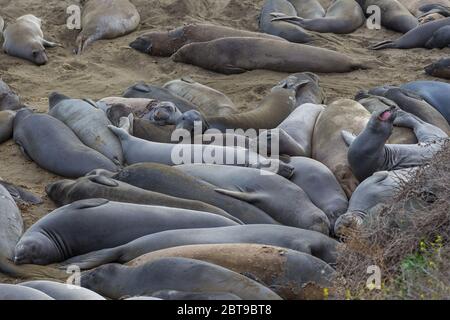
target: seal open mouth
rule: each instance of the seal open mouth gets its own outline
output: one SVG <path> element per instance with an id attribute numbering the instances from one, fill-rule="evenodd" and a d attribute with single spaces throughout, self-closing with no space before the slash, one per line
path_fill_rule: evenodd
<path id="1" fill-rule="evenodd" d="M 390 109 L 389 109 L 380 114 L 378 118 L 381 121 L 389 121 L 394 114 L 394 110 L 396 110 L 392 108 Z"/>

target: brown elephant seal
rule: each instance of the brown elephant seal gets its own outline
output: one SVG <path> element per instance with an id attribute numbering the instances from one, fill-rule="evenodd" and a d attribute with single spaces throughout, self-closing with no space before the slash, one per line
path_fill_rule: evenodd
<path id="1" fill-rule="evenodd" d="M 263 5 L 259 19 L 259 30 L 264 33 L 280 37 L 295 43 L 305 43 L 310 42 L 314 39 L 306 30 L 298 26 L 282 21 L 272 21 L 271 13 L 276 12 L 292 16 L 298 15 L 296 9 L 290 1 L 284 0 L 266 0 Z"/>
<path id="2" fill-rule="evenodd" d="M 216 72 L 226 74 L 237 74 L 260 69 L 291 73 L 300 72 L 337 73 L 350 72 L 359 69 L 366 69 L 365 65 L 344 54 L 329 50 L 305 45 L 266 39 L 250 38 L 224 38 L 202 43 L 194 43 L 186 45 L 176 52 L 171 58 L 176 62 L 181 62 L 194 65 Z M 235 52 L 241 52 L 236 56 Z"/>
<path id="3" fill-rule="evenodd" d="M 81 19 L 82 29 L 76 40 L 77 49 L 77 53 L 80 54 L 93 42 L 101 39 L 113 39 L 130 33 L 136 29 L 140 22 L 140 16 L 135 6 L 128 0 L 85 0 L 83 6 Z"/>
<path id="4" fill-rule="evenodd" d="M 17 110 L 22 108 L 25 107 L 21 102 L 19 97 L 1 78 L 0 81 L 0 111 L 9 110 Z"/>
<path id="5" fill-rule="evenodd" d="M 160 259 L 134 267 L 113 264 L 105 265 L 93 270 L 83 273 L 81 279 L 81 285 L 102 295 L 114 299 L 118 299 L 125 296 L 150 296 L 155 292 L 163 290 L 171 290 L 200 293 L 230 293 L 247 300 L 282 300 L 279 296 L 271 290 L 255 281 L 240 274 L 217 265 L 197 260 L 173 257 Z"/>
<path id="6" fill-rule="evenodd" d="M 126 264 L 129 266 L 136 267 L 164 258 L 173 257 L 179 257 L 198 260 L 218 265 L 257 280 L 272 290 L 284 299 L 323 299 L 323 289 L 331 286 L 335 271 L 323 261 L 310 255 L 284 248 L 255 244 L 202 244 L 170 248 L 146 254 Z"/>
<path id="7" fill-rule="evenodd" d="M 24 59 L 32 62 L 38 65 L 45 65 L 48 61 L 48 59 L 45 48 L 48 47 L 54 47 L 59 46 L 58 44 L 45 40 L 44 35 L 41 29 L 42 20 L 32 15 L 25 15 L 20 17 L 13 23 L 7 26 L 3 33 L 4 42 L 3 45 L 3 50 L 9 55 Z"/>
<path id="8" fill-rule="evenodd" d="M 8 140 L 12 137 L 13 131 L 13 126 L 14 120 L 16 113 L 13 111 L 8 110 L 4 111 L 0 111 L 0 144 Z"/>
<path id="9" fill-rule="evenodd" d="M 326 12 L 320 1 L 314 0 L 288 0 L 294 7 L 296 11 L 298 16 L 307 19 L 311 19 L 323 17 L 325 16 Z"/>
<path id="10" fill-rule="evenodd" d="M 341 135 L 341 131 L 345 130 L 357 133 L 362 132 L 366 125 L 370 117 L 370 113 L 360 104 L 355 101 L 346 99 L 342 99 L 334 102 L 327 107 L 320 115 L 317 120 L 314 130 L 312 144 L 312 158 L 326 165 L 333 173 L 349 198 L 359 183 L 357 179 L 353 174 L 347 159 L 347 154 L 348 148 Z"/>
<path id="11" fill-rule="evenodd" d="M 0 284 L 0 300 L 55 300 L 41 291 L 23 286 L 10 284 Z"/>
<path id="12" fill-rule="evenodd" d="M 185 77 L 180 79 L 171 81 L 162 86 L 174 94 L 182 97 L 196 105 L 203 114 L 207 116 L 223 116 L 237 112 L 237 109 L 233 102 L 224 93 L 194 81 L 189 78 Z"/>
<path id="13" fill-rule="evenodd" d="M 425 67 L 425 72 L 429 75 L 440 78 L 446 79 L 450 79 L 450 59 L 448 58 L 443 58 Z"/>
<path id="14" fill-rule="evenodd" d="M 56 300 L 104 300 L 106 299 L 94 292 L 85 288 L 65 283 L 61 283 L 52 281 L 44 280 L 39 280 L 37 281 L 33 281 L 23 282 L 19 284 L 21 286 L 38 290 L 46 294 L 52 298 Z"/>
<path id="15" fill-rule="evenodd" d="M 335 0 L 327 10 L 326 15 L 322 17 L 312 18 L 309 19 L 298 16 L 288 16 L 282 13 L 275 13 L 270 14 L 275 18 L 271 21 L 284 21 L 301 27 L 308 30 L 323 33 L 349 34 L 360 28 L 366 20 L 365 15 L 359 4 L 354 0 Z"/>
<path id="16" fill-rule="evenodd" d="M 266 34 L 236 29 L 228 27 L 208 24 L 189 24 L 170 31 L 162 32 L 152 32 L 143 34 L 130 44 L 131 47 L 141 52 L 154 56 L 160 56 L 167 57 L 173 54 L 186 44 L 197 42 L 205 42 L 221 38 L 234 37 L 245 37 L 270 39 L 284 41 L 284 39 Z"/>

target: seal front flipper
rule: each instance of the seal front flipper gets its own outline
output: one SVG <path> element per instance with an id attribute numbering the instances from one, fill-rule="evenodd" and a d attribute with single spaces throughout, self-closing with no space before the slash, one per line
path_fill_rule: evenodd
<path id="1" fill-rule="evenodd" d="M 243 68 L 238 67 L 231 65 L 226 65 L 222 67 L 224 68 L 220 68 L 222 73 L 227 74 L 240 74 L 249 71 Z"/>
<path id="2" fill-rule="evenodd" d="M 381 42 L 369 47 L 370 50 L 380 50 L 384 49 L 395 48 L 397 47 L 395 42 L 390 40 L 386 41 Z"/>
<path id="3" fill-rule="evenodd" d="M 69 205 L 70 208 L 79 210 L 92 208 L 99 207 L 108 203 L 109 203 L 109 200 L 103 199 L 86 199 L 88 200 L 83 200 L 77 201 Z"/>
<path id="4" fill-rule="evenodd" d="M 343 130 L 341 133 L 342 136 L 347 146 L 350 147 L 353 142 L 354 142 L 357 137 L 357 136 L 347 131 Z"/>
<path id="5" fill-rule="evenodd" d="M 256 193 L 249 193 L 237 191 L 233 191 L 219 188 L 220 189 L 215 189 L 216 192 L 235 198 L 242 201 L 250 203 L 254 203 L 260 200 L 261 196 Z"/>
<path id="6" fill-rule="evenodd" d="M 115 180 L 105 176 L 101 175 L 96 175 L 98 176 L 90 176 L 88 179 L 93 182 L 97 184 L 98 184 L 110 187 L 115 187 L 119 186 L 119 183 Z"/>
<path id="7" fill-rule="evenodd" d="M 15 141 L 22 153 L 25 158 L 29 161 L 33 161 L 32 159 L 27 153 L 25 149 L 21 143 L 20 141 Z"/>
<path id="8" fill-rule="evenodd" d="M 87 254 L 74 257 L 62 263 L 59 267 L 61 269 L 66 269 L 70 265 L 74 265 L 78 266 L 81 270 L 87 270 L 92 269 L 99 266 L 110 263 L 119 262 L 121 256 L 120 247 L 115 247 L 117 248 L 112 248 L 91 252 Z"/>

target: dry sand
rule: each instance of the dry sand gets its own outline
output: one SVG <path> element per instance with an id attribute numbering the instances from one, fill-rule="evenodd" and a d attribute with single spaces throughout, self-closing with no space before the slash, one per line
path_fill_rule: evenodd
<path id="1" fill-rule="evenodd" d="M 24 102 L 45 113 L 48 107 L 48 95 L 55 90 L 72 97 L 98 99 L 108 96 L 121 95 L 124 89 L 138 81 L 161 85 L 167 81 L 184 76 L 190 76 L 195 80 L 226 93 L 242 111 L 254 108 L 276 83 L 288 74 L 266 71 L 254 71 L 239 75 L 226 76 L 206 71 L 193 66 L 174 63 L 170 58 L 154 58 L 128 48 L 128 44 L 139 35 L 149 30 L 167 30 L 185 23 L 204 22 L 257 31 L 257 19 L 264 0 L 132 0 L 141 14 L 141 24 L 138 30 L 128 36 L 113 40 L 96 41 L 82 56 L 75 56 L 73 52 L 77 31 L 66 29 L 66 9 L 69 5 L 77 4 L 77 0 L 0 0 L 0 14 L 7 23 L 24 14 L 33 14 L 43 19 L 43 29 L 47 39 L 63 44 L 64 48 L 48 49 L 49 63 L 41 68 L 28 62 L 0 53 L 0 77 L 22 96 Z M 424 74 L 422 67 L 449 54 L 450 49 L 438 50 L 427 49 L 371 51 L 366 49 L 370 44 L 400 36 L 396 33 L 384 30 L 369 30 L 364 27 L 350 35 L 323 35 L 313 44 L 339 51 L 378 64 L 374 69 L 343 74 L 321 74 L 322 83 L 330 102 L 338 98 L 352 98 L 358 90 L 384 84 L 395 84 L 422 79 L 434 79 Z M 43 205 L 21 208 L 27 228 L 55 207 L 45 195 L 44 186 L 59 178 L 43 170 L 23 157 L 15 144 L 10 141 L 0 145 L 0 178 L 22 186 L 43 197 L 45 201 Z M 0 276 L 0 282 L 12 281 L 12 279 Z"/>

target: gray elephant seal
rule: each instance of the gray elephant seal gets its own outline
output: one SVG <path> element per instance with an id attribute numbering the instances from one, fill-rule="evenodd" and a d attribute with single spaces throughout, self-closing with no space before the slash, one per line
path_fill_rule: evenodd
<path id="1" fill-rule="evenodd" d="M 400 49 L 425 48 L 431 49 L 434 48 L 442 48 L 448 45 L 450 42 L 441 41 L 448 32 L 448 27 L 450 24 L 450 18 L 443 19 L 427 23 L 419 26 L 406 33 L 406 34 L 396 40 L 392 41 L 390 40 L 381 42 L 370 47 L 373 50 L 378 50 L 391 48 Z"/>
<path id="2" fill-rule="evenodd" d="M 256 279 L 284 299 L 290 300 L 295 299 L 304 299 L 323 298 L 323 289 L 330 287 L 335 273 L 333 269 L 321 260 L 306 254 L 284 248 L 255 244 L 205 244 L 171 248 L 153 252 L 144 255 L 126 264 L 136 267 L 164 258 L 177 257 L 199 260 L 223 267 L 238 273 L 248 275 L 251 279 Z"/>
<path id="3" fill-rule="evenodd" d="M 16 113 L 13 111 L 8 110 L 4 111 L 0 111 L 0 144 L 8 140 L 12 137 L 13 131 L 13 126 L 14 120 Z"/>
<path id="4" fill-rule="evenodd" d="M 80 287 L 73 285 L 66 284 L 52 281 L 39 280 L 37 281 L 32 281 L 20 283 L 19 285 L 24 287 L 31 288 L 38 290 L 46 294 L 52 298 L 56 300 L 104 300 L 106 299 L 94 292 L 85 288 Z"/>
<path id="5" fill-rule="evenodd" d="M 208 24 L 189 24 L 170 31 L 162 32 L 152 32 L 143 34 L 130 44 L 131 47 L 141 52 L 154 56 L 160 56 L 167 57 L 173 54 L 186 44 L 197 42 L 205 42 L 221 38 L 234 37 L 244 37 L 272 39 L 276 40 L 285 41 L 284 39 L 274 36 L 257 32 L 253 32 L 244 30 L 240 30 L 228 27 Z"/>
<path id="6" fill-rule="evenodd" d="M 168 248 L 198 244 L 252 243 L 282 247 L 312 255 L 332 265 L 336 264 L 337 250 L 338 242 L 321 233 L 292 227 L 273 225 L 244 225 L 240 226 L 236 226 L 213 228 L 191 229 L 171 230 L 145 236 L 118 247 L 96 251 L 70 259 L 63 264 L 67 265 L 74 264 L 83 269 L 90 269 L 105 264 L 114 262 L 121 263 L 126 263 L 138 257 L 147 253 Z"/>
<path id="7" fill-rule="evenodd" d="M 45 40 L 44 35 L 41 29 L 42 20 L 32 15 L 25 15 L 20 17 L 13 23 L 8 25 L 3 33 L 4 41 L 3 46 L 3 50 L 9 55 L 24 59 L 32 62 L 38 65 L 45 65 L 48 61 L 48 59 L 45 48 L 48 47 L 54 47 L 59 46 L 58 44 Z"/>
<path id="8" fill-rule="evenodd" d="M 126 296 L 142 296 L 149 295 L 162 290 L 172 290 L 202 293 L 212 292 L 221 293 L 231 293 L 243 299 L 254 300 L 281 300 L 279 296 L 269 289 L 258 283 L 240 274 L 216 265 L 196 260 L 181 258 L 164 258 L 135 267 L 124 266 L 117 264 L 109 264 L 83 274 L 81 280 L 82 286 L 110 298 L 116 299 Z"/>
<path id="9" fill-rule="evenodd" d="M 450 59 L 446 58 L 443 58 L 425 67 L 425 72 L 429 75 L 440 78 L 446 79 L 450 79 Z"/>
<path id="10" fill-rule="evenodd" d="M 8 284 L 0 284 L 0 300 L 54 300 L 54 299 L 42 292 L 38 290 L 18 285 Z"/>
<path id="11" fill-rule="evenodd" d="M 136 29 L 140 22 L 140 16 L 135 6 L 128 0 L 85 0 L 83 6 L 81 19 L 82 25 L 82 30 L 78 36 L 76 41 L 77 47 L 77 53 L 80 54 L 94 41 L 102 39 L 113 39 L 130 33 Z"/>
<path id="12" fill-rule="evenodd" d="M 9 110 L 17 110 L 23 108 L 24 106 L 20 101 L 20 99 L 18 95 L 12 90 L 10 88 L 7 84 L 0 79 L 0 111 Z"/>
<path id="13" fill-rule="evenodd" d="M 57 93 L 52 93 L 49 98 L 49 115 L 50 115 L 63 122 L 72 130 L 85 145 L 99 152 L 118 165 L 123 164 L 124 158 L 119 140 L 107 127 L 111 124 L 104 112 L 85 100 L 73 99 Z"/>
<path id="14" fill-rule="evenodd" d="M 158 206 L 164 206 L 176 208 L 180 208 L 217 214 L 225 217 L 240 223 L 237 219 L 224 211 L 218 208 L 203 202 L 173 197 L 163 194 L 146 190 L 103 176 L 89 176 L 80 178 L 76 181 L 68 180 L 63 180 L 47 185 L 46 190 L 47 195 L 57 204 L 61 206 L 70 204 L 76 201 L 95 198 L 102 198 L 112 201 L 139 204 Z"/>
<path id="15" fill-rule="evenodd" d="M 241 298 L 233 294 L 227 293 L 216 293 L 212 292 L 204 293 L 184 292 L 172 290 L 164 290 L 153 293 L 153 297 L 154 296 L 164 300 L 193 300 L 197 301 L 202 300 L 200 301 L 219 300 L 225 301 L 238 300 L 242 300 Z"/>
<path id="16" fill-rule="evenodd" d="M 323 17 L 325 16 L 326 12 L 320 2 L 316 0 L 288 0 L 294 7 L 296 11 L 298 16 L 307 19 L 311 19 Z"/>
<path id="17" fill-rule="evenodd" d="M 101 168 L 112 171 L 116 171 L 117 167 L 114 163 L 100 153 L 84 145 L 72 131 L 65 124 L 49 115 L 43 114 L 33 114 L 32 111 L 24 109 L 17 113 L 14 123 L 14 140 L 19 146 L 26 157 L 32 160 L 44 169 L 64 177 L 75 178 L 80 177 L 93 170 Z"/>
<path id="18" fill-rule="evenodd" d="M 171 58 L 176 62 L 181 62 L 201 67 L 205 69 L 224 74 L 237 74 L 252 70 L 260 69 L 291 73 L 308 71 L 322 73 L 343 73 L 366 68 L 363 63 L 354 60 L 347 55 L 326 49 L 274 40 L 253 38 L 225 38 L 202 43 L 194 43 L 186 45 L 176 52 Z M 241 52 L 237 56 L 235 52 Z"/>
<path id="19" fill-rule="evenodd" d="M 285 14 L 290 16 L 297 15 L 297 11 L 291 2 L 284 0 L 268 0 L 264 3 L 259 20 L 259 30 L 262 32 L 283 38 L 291 42 L 300 43 L 312 42 L 313 38 L 307 31 L 300 27 L 283 21 L 272 21 L 273 19 L 270 13 L 276 12 Z"/>
<path id="20" fill-rule="evenodd" d="M 97 250 L 122 245 L 145 235 L 166 230 L 176 229 L 229 226 L 238 224 L 228 219 L 214 214 L 183 209 L 113 202 L 103 199 L 92 199 L 79 201 L 58 209 L 45 216 L 28 229 L 22 237 L 16 247 L 14 262 L 18 264 L 25 264 L 29 263 L 43 265 L 66 260 L 71 257 Z M 85 236 L 79 237 L 80 232 Z M 98 228 L 100 223 L 103 228 Z"/>
<path id="21" fill-rule="evenodd" d="M 366 20 L 365 15 L 359 4 L 354 0 L 335 0 L 328 9 L 325 16 L 310 19 L 297 16 L 288 16 L 284 14 L 272 13 L 275 18 L 271 21 L 284 21 L 301 27 L 308 30 L 318 32 L 325 33 L 348 34 L 354 32 L 362 26 Z"/>
<path id="22" fill-rule="evenodd" d="M 176 167 L 180 170 L 195 177 L 199 178 L 217 187 L 216 192 L 231 196 L 254 205 L 270 215 L 275 220 L 284 225 L 315 231 L 328 234 L 330 226 L 328 219 L 324 213 L 312 203 L 308 196 L 301 188 L 294 184 L 277 175 L 262 175 L 260 170 L 249 168 L 243 168 L 228 166 L 221 166 L 204 164 L 187 164 Z"/>
<path id="23" fill-rule="evenodd" d="M 381 112 L 377 112 L 373 114 L 365 130 L 356 138 L 344 132 L 343 136 L 346 142 L 350 146 L 348 154 L 348 159 L 351 166 L 352 170 L 359 180 L 363 181 L 378 171 L 389 171 L 408 168 L 423 165 L 432 158 L 434 154 L 440 150 L 444 139 L 448 139 L 448 135 L 438 128 L 425 122 L 417 117 L 403 111 L 392 108 Z M 410 145 L 385 145 L 393 129 L 394 123 L 398 126 L 408 127 L 414 130 L 420 144 Z"/>
<path id="24" fill-rule="evenodd" d="M 0 184 L 0 251 L 1 255 L 11 259 L 14 257 L 14 248 L 19 240 L 23 232 L 24 226 L 21 214 L 19 209 L 16 204 L 14 200 L 9 193 L 7 189 L 6 189 Z"/>
<path id="25" fill-rule="evenodd" d="M 174 94 L 184 98 L 196 105 L 203 114 L 207 116 L 212 116 L 217 115 L 222 116 L 237 112 L 237 109 L 233 102 L 225 95 L 221 92 L 196 82 L 189 78 L 181 78 L 181 79 L 168 82 L 162 87 L 167 89 Z"/>

